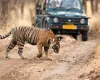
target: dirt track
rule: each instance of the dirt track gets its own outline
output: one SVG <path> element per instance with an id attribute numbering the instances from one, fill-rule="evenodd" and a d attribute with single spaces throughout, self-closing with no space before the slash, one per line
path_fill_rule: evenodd
<path id="1" fill-rule="evenodd" d="M 61 46 L 60 53 L 58 54 L 53 53 L 53 52 L 50 48 L 49 54 L 50 52 L 49 57 L 53 60 L 46 60 L 43 58 L 40 59 L 36 58 L 37 50 L 36 46 L 34 46 L 34 47 L 28 44 L 25 45 L 25 46 L 23 55 L 29 59 L 23 60 L 21 59 L 17 53 L 17 47 L 15 48 L 11 51 L 9 57 L 10 55 L 11 59 L 5 59 L 5 54 L 4 54 L 6 49 L 5 49 L 9 43 L 10 39 L 9 38 L 2 40 L 0 40 L 0 44 L 2 43 L 2 45 L 0 45 L 1 49 L 0 47 L 0 80 L 85 80 L 83 76 L 82 76 L 86 71 L 87 66 L 89 65 L 89 61 L 92 59 L 95 47 L 96 47 L 97 43 L 95 40 L 90 40 L 85 42 L 79 41 L 77 41 L 72 38 L 68 36 L 66 36 L 61 42 Z M 90 67 L 89 71 L 93 70 Z M 88 80 L 90 80 L 89 78 Z M 6 42 L 7 41 L 9 42 Z"/>

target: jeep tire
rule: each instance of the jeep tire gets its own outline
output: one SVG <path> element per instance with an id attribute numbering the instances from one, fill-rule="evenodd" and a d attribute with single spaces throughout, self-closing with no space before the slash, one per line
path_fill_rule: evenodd
<path id="1" fill-rule="evenodd" d="M 72 34 L 72 37 L 77 40 L 77 34 Z"/>
<path id="2" fill-rule="evenodd" d="M 88 31 L 82 31 L 81 33 L 82 37 L 82 41 L 87 41 L 88 39 Z"/>

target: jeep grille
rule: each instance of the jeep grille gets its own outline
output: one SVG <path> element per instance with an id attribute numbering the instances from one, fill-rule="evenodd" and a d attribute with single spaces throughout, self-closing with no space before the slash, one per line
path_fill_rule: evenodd
<path id="1" fill-rule="evenodd" d="M 67 22 L 75 24 L 80 24 L 80 18 L 59 18 L 59 22 L 62 23 L 67 23 Z"/>

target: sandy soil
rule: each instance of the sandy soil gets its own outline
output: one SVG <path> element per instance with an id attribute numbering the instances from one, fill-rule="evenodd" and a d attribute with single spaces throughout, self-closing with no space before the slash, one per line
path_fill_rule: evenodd
<path id="1" fill-rule="evenodd" d="M 45 57 L 41 58 L 40 59 L 36 58 L 37 52 L 37 48 L 38 47 L 27 44 L 26 43 L 24 50 L 23 55 L 29 59 L 23 60 L 21 59 L 17 53 L 17 47 L 16 47 L 11 51 L 9 55 L 12 58 L 10 59 L 6 59 L 5 56 L 5 51 L 7 47 L 8 43 L 9 45 L 10 38 L 4 39 L 5 40 L 0 40 L 0 75 L 0 80 L 92 80 L 91 76 L 93 77 L 92 75 L 95 74 L 94 67 L 88 66 L 92 63 L 90 63 L 94 58 L 94 53 L 97 43 L 97 41 L 95 40 L 90 40 L 85 42 L 79 41 L 77 41 L 72 38 L 68 36 L 64 36 L 64 39 L 61 40 L 61 45 L 60 52 L 59 54 L 53 53 L 52 49 L 49 50 L 49 58 L 53 59 L 51 60 L 46 60 Z M 95 65 L 94 62 L 93 65 Z M 91 73 L 92 71 L 92 74 Z"/>

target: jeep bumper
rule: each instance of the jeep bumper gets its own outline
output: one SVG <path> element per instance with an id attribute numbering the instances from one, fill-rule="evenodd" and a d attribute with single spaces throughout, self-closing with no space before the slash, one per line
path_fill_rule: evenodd
<path id="1" fill-rule="evenodd" d="M 68 25 L 56 24 L 50 24 L 49 27 L 51 29 L 54 31 L 60 31 L 68 33 L 79 33 L 81 31 L 88 31 L 89 30 L 89 26 L 87 25 Z"/>

